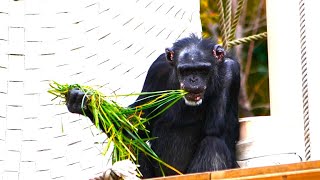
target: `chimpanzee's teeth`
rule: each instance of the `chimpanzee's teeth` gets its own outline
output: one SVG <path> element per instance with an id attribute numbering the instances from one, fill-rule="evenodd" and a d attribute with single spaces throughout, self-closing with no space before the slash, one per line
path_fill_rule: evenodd
<path id="1" fill-rule="evenodd" d="M 197 101 L 193 101 L 187 100 L 184 96 L 184 98 L 186 105 L 193 106 L 198 106 L 202 104 L 202 99 L 200 99 Z"/>

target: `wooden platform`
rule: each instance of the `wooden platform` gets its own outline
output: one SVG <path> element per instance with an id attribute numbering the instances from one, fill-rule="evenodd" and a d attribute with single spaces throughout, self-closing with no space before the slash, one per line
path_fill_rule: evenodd
<path id="1" fill-rule="evenodd" d="M 244 168 L 214 172 L 210 172 L 194 174 L 176 176 L 172 176 L 163 178 L 155 178 L 152 180 L 157 180 L 161 179 L 166 180 L 202 180 L 225 179 L 231 180 L 240 179 L 256 179 L 279 180 L 320 180 L 320 161 L 311 161 L 309 162 L 305 162 L 289 164 L 262 167 L 254 168 Z"/>

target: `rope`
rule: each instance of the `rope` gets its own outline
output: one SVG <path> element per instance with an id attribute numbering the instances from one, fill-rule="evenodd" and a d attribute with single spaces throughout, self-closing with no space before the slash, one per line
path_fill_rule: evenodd
<path id="1" fill-rule="evenodd" d="M 222 41 L 222 45 L 226 50 L 227 46 L 226 46 L 227 44 L 227 36 L 226 27 L 224 15 L 224 11 L 223 4 L 222 0 L 219 0 L 218 3 L 219 18 L 221 29 L 220 29 L 221 31 Z"/>
<path id="2" fill-rule="evenodd" d="M 239 0 L 238 2 L 236 11 L 234 17 L 233 22 L 232 22 L 230 31 L 228 39 L 229 41 L 233 41 L 231 40 L 235 37 L 235 33 L 238 22 L 240 18 L 240 14 L 241 14 L 244 2 L 244 0 Z"/>
<path id="3" fill-rule="evenodd" d="M 229 41 L 227 45 L 229 46 L 227 47 L 232 47 L 238 45 L 251 42 L 252 41 L 260 40 L 261 39 L 265 39 L 267 36 L 267 32 L 264 32 L 262 33 L 250 36 L 243 38 L 238 39 L 231 41 Z"/>
<path id="4" fill-rule="evenodd" d="M 222 45 L 226 50 L 231 47 L 242 44 L 257 40 L 264 39 L 267 37 L 267 32 L 265 32 L 247 37 L 234 40 L 231 40 L 235 37 L 235 33 L 236 29 L 244 2 L 244 0 L 239 0 L 238 2 L 236 11 L 232 22 L 232 12 L 231 5 L 232 7 L 232 2 L 231 0 L 227 0 L 226 7 L 226 12 L 224 12 L 223 1 L 219 0 L 218 3 L 219 18 L 221 30 L 222 41 Z M 225 16 L 226 13 L 226 18 Z"/>
<path id="5" fill-rule="evenodd" d="M 303 103 L 303 108 L 304 128 L 304 135 L 305 153 L 305 157 L 308 161 L 311 157 L 310 131 L 309 124 L 310 123 L 309 116 L 309 111 L 308 90 L 308 82 L 307 63 L 306 42 L 305 18 L 305 5 L 304 0 L 300 0 L 299 4 L 300 24 L 300 30 L 301 60 L 302 79 L 302 83 Z"/>
<path id="6" fill-rule="evenodd" d="M 226 27 L 227 25 L 226 30 L 226 40 L 229 41 L 231 40 L 229 38 L 231 30 L 232 14 L 232 0 L 227 0 L 226 7 L 225 17 Z"/>

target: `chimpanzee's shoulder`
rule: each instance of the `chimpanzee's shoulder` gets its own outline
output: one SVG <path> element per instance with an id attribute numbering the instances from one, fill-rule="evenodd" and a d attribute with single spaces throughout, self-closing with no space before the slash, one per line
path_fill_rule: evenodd
<path id="1" fill-rule="evenodd" d="M 152 76 L 160 76 L 168 75 L 168 73 L 172 70 L 172 66 L 168 63 L 165 57 L 165 54 L 163 53 L 153 62 L 148 71 L 148 74 Z"/>

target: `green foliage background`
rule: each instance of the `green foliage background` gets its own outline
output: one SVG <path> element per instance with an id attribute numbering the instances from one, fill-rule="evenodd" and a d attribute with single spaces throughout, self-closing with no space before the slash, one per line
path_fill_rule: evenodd
<path id="1" fill-rule="evenodd" d="M 240 107 L 240 117 L 267 115 L 270 115 L 269 96 L 268 59 L 267 48 L 267 40 L 261 40 L 233 47 L 231 51 L 240 62 L 242 70 L 241 76 L 242 80 L 241 85 L 242 86 L 239 99 Z M 236 32 L 236 39 L 267 31 L 265 0 L 245 0 L 243 9 Z M 201 8 L 201 16 L 203 35 L 205 37 L 213 37 L 217 42 L 221 43 L 221 38 L 219 26 L 219 13 L 217 3 L 219 1 L 200 0 Z M 235 11 L 238 0 L 232 0 L 232 10 Z M 225 4 L 227 0 L 223 0 L 224 4 Z"/>

